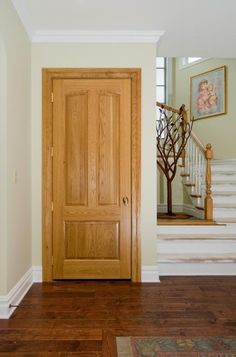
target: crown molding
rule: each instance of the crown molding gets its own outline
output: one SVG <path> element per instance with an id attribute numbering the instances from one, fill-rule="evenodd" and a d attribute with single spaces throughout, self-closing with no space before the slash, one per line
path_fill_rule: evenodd
<path id="1" fill-rule="evenodd" d="M 34 31 L 31 22 L 30 17 L 23 7 L 22 6 L 22 2 L 19 0 L 11 0 L 12 3 L 22 23 L 29 38 L 32 42 L 33 35 L 34 37 Z"/>
<path id="2" fill-rule="evenodd" d="M 164 34 L 164 31 L 36 31 L 32 38 L 32 42 L 37 43 L 157 43 L 162 35 Z"/>
<path id="3" fill-rule="evenodd" d="M 104 31 L 81 31 L 77 30 L 73 31 L 63 30 L 34 30 L 32 24 L 30 17 L 26 10 L 22 5 L 22 0 L 11 0 L 12 3 L 27 33 L 31 41 L 35 43 L 157 43 L 162 35 L 164 34 L 164 31 Z"/>

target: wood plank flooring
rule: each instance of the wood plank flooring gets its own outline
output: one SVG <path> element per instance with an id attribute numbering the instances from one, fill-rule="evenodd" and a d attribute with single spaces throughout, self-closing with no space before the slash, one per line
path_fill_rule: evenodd
<path id="1" fill-rule="evenodd" d="M 126 281 L 67 281 L 39 284 L 34 284 L 12 316 L 9 320 L 0 320 L 0 356 L 66 356 L 95 357 L 108 356 L 115 357 L 114 336 L 144 335 L 153 336 L 236 336 L 236 277 L 166 277 L 161 279 L 161 283 L 141 284 L 136 284 Z"/>

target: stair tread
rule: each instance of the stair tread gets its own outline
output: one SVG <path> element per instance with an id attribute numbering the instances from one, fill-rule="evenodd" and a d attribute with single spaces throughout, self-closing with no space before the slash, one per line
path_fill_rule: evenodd
<path id="1" fill-rule="evenodd" d="M 212 194 L 214 196 L 231 196 L 236 195 L 236 191 L 213 191 Z"/>
<path id="2" fill-rule="evenodd" d="M 213 206 L 213 208 L 231 208 L 236 209 L 236 203 L 214 203 Z"/>
<path id="3" fill-rule="evenodd" d="M 220 233 L 216 234 L 198 233 L 200 234 L 188 234 L 188 236 L 183 236 L 183 234 L 163 234 L 157 235 L 157 240 L 161 241 L 184 240 L 236 240 L 236 234 L 234 233 L 224 234 Z"/>
<path id="4" fill-rule="evenodd" d="M 228 184 L 235 185 L 236 184 L 236 180 L 212 180 L 212 184 Z"/>
<path id="5" fill-rule="evenodd" d="M 230 216 L 224 217 L 218 217 L 214 215 L 215 222 L 216 220 L 218 224 L 219 223 L 236 223 L 236 219 L 235 215 L 234 217 L 228 217 Z"/>
<path id="6" fill-rule="evenodd" d="M 223 254 L 205 254 L 199 253 L 197 254 L 189 253 L 185 255 L 175 254 L 159 254 L 158 257 L 158 262 L 204 262 L 202 261 L 207 262 L 207 261 L 211 262 L 215 261 L 228 262 L 235 262 L 236 260 L 236 254 L 225 253 Z"/>

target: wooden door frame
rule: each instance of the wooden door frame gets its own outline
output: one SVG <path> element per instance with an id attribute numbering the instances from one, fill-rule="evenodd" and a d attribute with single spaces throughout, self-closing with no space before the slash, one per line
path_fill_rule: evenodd
<path id="1" fill-rule="evenodd" d="M 52 113 L 52 87 L 53 79 L 131 79 L 131 123 L 131 146 L 132 166 L 131 170 L 132 190 L 131 188 L 132 196 L 131 218 L 132 222 L 131 253 L 131 278 L 133 282 L 141 282 L 141 249 L 140 226 L 140 213 L 141 175 L 141 69 L 135 68 L 66 68 L 46 68 L 42 70 L 42 105 L 43 109 L 42 114 L 43 115 L 42 122 L 42 154 L 43 158 L 42 165 L 42 249 L 43 281 L 47 282 L 52 280 L 52 227 L 53 223 L 52 210 L 52 173 L 52 136 L 53 132 Z"/>

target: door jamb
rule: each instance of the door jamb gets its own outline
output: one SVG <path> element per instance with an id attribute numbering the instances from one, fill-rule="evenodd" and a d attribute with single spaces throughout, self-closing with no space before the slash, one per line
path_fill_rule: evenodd
<path id="1" fill-rule="evenodd" d="M 42 104 L 43 110 L 42 127 L 42 154 L 43 158 L 42 175 L 42 249 L 43 281 L 52 281 L 53 248 L 52 250 L 52 226 L 53 222 L 52 211 L 52 149 L 53 145 L 52 140 L 52 100 L 52 87 L 53 79 L 83 79 L 118 79 L 127 78 L 131 80 L 131 96 L 132 100 L 131 107 L 132 132 L 131 137 L 131 145 L 132 165 L 131 172 L 132 188 L 131 211 L 132 227 L 131 250 L 131 281 L 136 282 L 141 282 L 141 249 L 140 226 L 140 209 L 141 201 L 140 197 L 141 185 L 141 69 L 137 68 L 124 68 L 120 69 L 106 68 L 102 69 L 70 68 L 46 68 L 42 70 Z"/>

